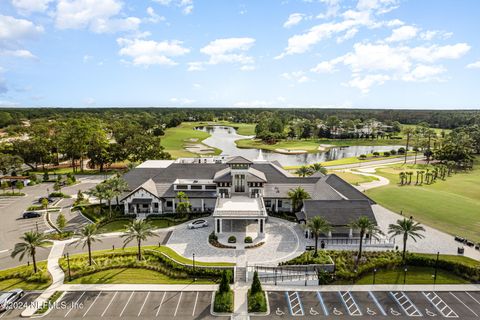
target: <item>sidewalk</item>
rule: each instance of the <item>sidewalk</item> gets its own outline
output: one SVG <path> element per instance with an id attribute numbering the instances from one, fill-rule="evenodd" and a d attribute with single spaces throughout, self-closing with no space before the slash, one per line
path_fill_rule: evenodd
<path id="1" fill-rule="evenodd" d="M 214 284 L 212 285 L 208 285 L 196 284 L 192 283 L 190 284 L 179 284 L 175 285 L 161 284 L 63 284 L 56 288 L 56 290 L 65 291 L 135 291 L 202 291 L 209 292 L 218 290 L 218 285 Z"/>
<path id="2" fill-rule="evenodd" d="M 372 285 L 323 285 L 320 286 L 316 285 L 311 285 L 307 286 L 298 284 L 300 285 L 263 285 L 264 291 L 316 291 L 327 292 L 350 291 L 361 291 L 365 292 L 372 291 L 446 291 L 480 291 L 480 284 L 461 284 L 457 285 L 453 284 L 444 284 L 430 285 L 426 284 L 416 285 L 384 285 L 380 284 Z"/>

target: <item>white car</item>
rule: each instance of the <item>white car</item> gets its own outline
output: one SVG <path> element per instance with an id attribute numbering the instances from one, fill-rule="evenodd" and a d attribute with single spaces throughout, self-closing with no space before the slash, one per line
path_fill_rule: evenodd
<path id="1" fill-rule="evenodd" d="M 0 311 L 4 311 L 8 308 L 9 304 L 12 304 L 23 296 L 24 296 L 24 291 L 20 289 L 14 289 L 14 290 L 4 293 L 0 295 Z"/>
<path id="2" fill-rule="evenodd" d="M 188 225 L 188 229 L 194 229 L 206 227 L 208 226 L 208 222 L 206 220 L 200 219 L 201 220 L 197 220 L 189 224 Z"/>

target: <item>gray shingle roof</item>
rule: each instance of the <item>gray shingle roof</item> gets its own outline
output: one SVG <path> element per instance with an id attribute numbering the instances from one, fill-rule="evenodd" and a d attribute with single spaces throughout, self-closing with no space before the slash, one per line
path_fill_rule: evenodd
<path id="1" fill-rule="evenodd" d="M 363 193 L 358 190 L 347 182 L 342 179 L 334 174 L 330 174 L 326 176 L 326 183 L 330 185 L 333 188 L 340 193 L 346 198 L 350 200 L 368 200 L 371 204 L 375 204 L 375 201 L 368 197 Z"/>
<path id="2" fill-rule="evenodd" d="M 252 161 L 249 160 L 241 156 L 237 156 L 231 159 L 232 160 L 227 161 L 227 164 L 252 164 Z"/>
<path id="3" fill-rule="evenodd" d="M 302 211 L 296 214 L 298 220 L 306 220 L 315 216 L 321 216 L 327 220 L 332 226 L 345 226 L 361 216 L 367 216 L 372 221 L 376 222 L 376 220 L 369 201 L 365 200 L 304 200 L 304 205 Z"/>

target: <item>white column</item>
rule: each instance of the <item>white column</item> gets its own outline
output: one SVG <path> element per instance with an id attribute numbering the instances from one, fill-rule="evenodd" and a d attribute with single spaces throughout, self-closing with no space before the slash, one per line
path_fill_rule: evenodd
<path id="1" fill-rule="evenodd" d="M 134 211 L 133 209 L 135 215 L 136 213 L 137 215 L 137 205 L 134 205 L 133 207 Z"/>
<path id="2" fill-rule="evenodd" d="M 278 208 L 278 199 L 275 199 L 275 211 L 278 212 L 279 211 Z"/>
<path id="3" fill-rule="evenodd" d="M 153 203 L 154 202 L 150 203 L 149 208 L 149 212 L 150 214 L 153 213 Z"/>
<path id="4" fill-rule="evenodd" d="M 353 236 L 353 230 L 351 227 L 349 230 L 349 238 L 352 238 Z"/>
<path id="5" fill-rule="evenodd" d="M 331 238 L 332 238 L 332 233 L 330 230 L 328 233 L 328 237 Z"/>
<path id="6" fill-rule="evenodd" d="M 220 229 L 219 233 L 222 233 L 223 231 L 223 223 L 222 219 L 219 219 L 220 223 L 219 221 L 219 231 Z"/>
<path id="7" fill-rule="evenodd" d="M 176 211 L 175 204 L 175 198 L 173 198 L 172 205 L 173 213 L 177 212 Z"/>
<path id="8" fill-rule="evenodd" d="M 204 212 L 205 211 L 204 204 L 204 200 L 202 197 L 201 202 L 201 211 Z"/>
<path id="9" fill-rule="evenodd" d="M 124 203 L 124 214 L 128 214 L 128 207 L 129 205 L 127 201 L 122 202 Z"/>

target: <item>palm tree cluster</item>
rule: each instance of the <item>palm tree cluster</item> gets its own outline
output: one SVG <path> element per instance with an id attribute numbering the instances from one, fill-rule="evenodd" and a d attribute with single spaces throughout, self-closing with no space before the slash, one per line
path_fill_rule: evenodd
<path id="1" fill-rule="evenodd" d="M 359 248 L 356 261 L 355 262 L 355 270 L 360 262 L 362 256 L 363 246 L 363 241 L 364 237 L 368 234 L 371 238 L 378 238 L 378 236 L 384 234 L 378 227 L 375 222 L 371 220 L 366 216 L 360 216 L 357 220 L 353 221 L 349 226 L 354 230 L 358 230 L 360 235 L 359 244 Z"/>
<path id="2" fill-rule="evenodd" d="M 302 177 L 304 177 L 309 176 L 318 172 L 325 174 L 327 173 L 327 169 L 324 167 L 319 163 L 314 163 L 313 165 L 307 166 L 304 165 L 299 168 L 295 171 L 296 174 Z"/>
<path id="3" fill-rule="evenodd" d="M 98 199 L 101 206 L 103 199 L 107 201 L 109 209 L 109 218 L 113 217 L 112 216 L 112 201 L 115 197 L 117 207 L 119 204 L 119 197 L 122 193 L 128 189 L 128 184 L 123 178 L 118 175 L 115 176 L 102 182 L 103 183 L 98 184 L 93 188 L 87 192 L 88 195 L 93 196 Z"/>
<path id="4" fill-rule="evenodd" d="M 399 236 L 399 235 L 403 236 L 403 247 L 402 260 L 405 261 L 406 247 L 408 238 L 412 239 L 416 242 L 418 238 L 422 238 L 425 236 L 419 232 L 425 232 L 424 227 L 420 225 L 420 223 L 412 221 L 414 219 L 408 219 L 404 218 L 403 220 L 399 219 L 396 224 L 390 224 L 388 228 L 388 232 L 392 237 Z"/>
<path id="5" fill-rule="evenodd" d="M 302 188 L 300 187 L 296 187 L 298 188 L 292 189 L 288 192 L 288 196 L 291 201 L 293 212 L 298 212 L 301 208 L 303 204 L 303 200 L 310 199 L 311 197 L 308 192 L 307 192 Z"/>

